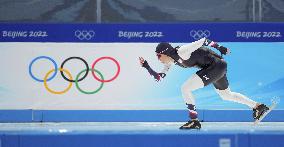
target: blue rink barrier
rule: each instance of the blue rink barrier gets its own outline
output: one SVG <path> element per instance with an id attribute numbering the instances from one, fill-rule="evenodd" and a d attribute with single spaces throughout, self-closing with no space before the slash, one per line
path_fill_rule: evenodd
<path id="1" fill-rule="evenodd" d="M 0 122 L 31 122 L 33 119 L 33 110 L 0 110 Z"/>
<path id="2" fill-rule="evenodd" d="M 198 147 L 254 147 L 254 143 L 253 141 L 250 146 L 248 142 L 249 138 L 247 134 L 221 134 L 217 135 L 213 134 L 204 134 L 198 133 L 196 134 L 91 134 L 61 135 L 41 135 L 37 134 L 27 135 L 5 135 L 1 136 L 2 143 L 2 147 L 68 147 L 131 147 L 187 147 L 191 146 Z M 221 144 L 228 144 L 228 142 L 233 145 L 227 146 Z M 264 145 L 262 144 L 256 147 L 261 147 Z M 269 144 L 266 142 L 267 146 Z M 263 141 L 260 142 L 264 143 Z"/>
<path id="3" fill-rule="evenodd" d="M 187 121 L 188 117 L 188 112 L 185 110 L 0 110 L 0 122 L 182 122 Z M 199 110 L 198 112 L 200 120 L 207 122 L 252 122 L 252 110 Z M 284 122 L 284 110 L 274 110 L 262 121 L 267 122 Z"/>

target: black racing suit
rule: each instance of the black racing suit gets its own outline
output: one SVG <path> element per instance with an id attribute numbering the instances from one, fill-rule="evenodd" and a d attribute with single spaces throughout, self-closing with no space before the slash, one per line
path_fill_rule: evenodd
<path id="1" fill-rule="evenodd" d="M 226 76 L 227 68 L 227 64 L 221 56 L 217 54 L 213 51 L 206 47 L 203 46 L 192 52 L 190 58 L 187 60 L 182 60 L 177 54 L 173 56 L 175 61 L 176 65 L 178 65 L 185 68 L 196 67 L 200 69 L 200 70 L 195 73 L 203 80 L 204 86 L 206 86 L 211 83 L 219 90 L 223 90 L 228 88 L 228 81 Z"/>

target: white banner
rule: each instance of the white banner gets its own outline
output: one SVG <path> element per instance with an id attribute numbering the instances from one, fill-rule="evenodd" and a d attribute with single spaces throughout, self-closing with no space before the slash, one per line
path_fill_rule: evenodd
<path id="1" fill-rule="evenodd" d="M 162 68 L 157 59 L 154 51 L 156 44 L 146 43 L 111 43 L 107 44 L 99 43 L 1 43 L 1 57 L 0 62 L 2 69 L 0 83 L 1 88 L 0 95 L 0 105 L 1 109 L 84 109 L 98 110 L 110 109 L 162 109 L 167 107 L 172 101 L 164 101 L 163 99 L 155 98 L 156 94 L 150 93 L 157 87 L 157 83 L 149 75 L 146 70 L 141 67 L 138 59 L 139 55 L 153 61 L 151 64 L 160 70 Z M 79 57 L 86 61 L 90 71 L 93 63 L 97 60 L 94 68 L 98 70 L 103 76 L 105 81 L 99 81 L 94 78 L 91 71 L 88 74 L 82 81 L 78 82 L 78 89 L 75 82 L 69 82 L 63 78 L 59 70 L 52 80 L 51 78 L 54 74 L 54 66 L 53 60 L 59 69 L 64 60 L 71 58 L 65 62 L 63 68 L 70 72 L 74 80 L 79 72 L 87 68 L 83 61 L 77 58 L 71 57 Z M 65 70 L 63 72 L 66 78 L 70 78 Z M 46 75 L 47 79 L 46 85 L 42 81 Z M 160 101 L 161 104 L 168 104 L 158 106 L 154 104 Z M 86 72 L 82 72 L 78 79 L 82 78 Z M 95 74 L 98 79 L 102 79 L 99 75 Z M 182 99 L 178 99 L 180 104 L 182 104 Z M 93 92 L 93 94 L 85 94 L 89 92 Z M 51 74 L 47 75 L 48 71 Z M 120 69 L 118 72 L 118 65 Z M 163 85 L 163 83 L 158 84 Z"/>

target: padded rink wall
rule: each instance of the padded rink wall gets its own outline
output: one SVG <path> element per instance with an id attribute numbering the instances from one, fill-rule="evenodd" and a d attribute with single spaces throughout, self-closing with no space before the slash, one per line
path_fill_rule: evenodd
<path id="1" fill-rule="evenodd" d="M 0 123 L 21 123 L 54 122 L 184 122 L 188 119 L 186 110 L 2 110 L 0 113 Z M 199 118 L 201 121 L 208 122 L 252 122 L 252 110 L 198 110 Z M 262 121 L 264 122 L 283 122 L 284 110 L 275 110 Z"/>
<path id="2" fill-rule="evenodd" d="M 154 47 L 159 42 L 170 42 L 176 45 L 192 42 L 204 37 L 217 41 L 231 49 L 232 54 L 225 58 L 230 66 L 228 70 L 231 89 L 245 94 L 257 101 L 270 104 L 271 98 L 281 99 L 284 94 L 283 86 L 284 68 L 278 64 L 284 62 L 283 58 L 284 50 L 284 23 L 208 23 L 204 24 L 194 23 L 190 24 L 0 24 L 0 57 L 0 66 L 7 70 L 1 72 L 0 85 L 0 119 L 1 123 L 18 122 L 33 123 L 46 122 L 187 122 L 187 113 L 179 91 L 180 86 L 194 71 L 175 68 L 168 74 L 166 79 L 157 84 L 137 63 L 138 56 L 144 56 L 154 67 L 161 68 L 154 54 Z M 117 132 L 81 132 L 68 134 L 46 133 L 38 131 L 26 133 L 4 131 L 0 133 L 1 147 L 52 146 L 155 146 L 192 146 L 233 147 L 274 146 L 283 146 L 283 129 L 276 132 L 259 131 L 254 133 L 237 131 L 193 132 L 185 133 L 178 130 L 171 132 L 126 132 L 122 130 Z M 101 91 L 93 95 L 80 94 L 75 85 L 67 92 L 61 95 L 50 93 L 44 88 L 43 84 L 32 79 L 28 72 L 29 65 L 33 58 L 44 55 L 53 58 L 59 66 L 65 58 L 79 56 L 84 58 L 90 66 L 93 61 L 103 56 L 110 56 L 116 59 L 121 67 L 121 71 L 117 79 L 112 82 L 105 84 Z M 215 93 L 212 87 L 207 87 L 202 90 L 196 92 L 200 118 L 205 122 L 251 122 L 251 112 L 247 107 L 238 104 L 222 101 Z M 284 122 L 284 106 L 281 100 L 276 109 L 263 121 L 268 122 Z M 116 66 L 112 63 L 103 63 L 109 70 L 99 67 L 107 80 L 115 74 Z M 33 65 L 34 74 L 43 78 L 47 69 L 39 67 L 51 67 L 53 66 L 45 63 L 41 65 Z M 67 85 L 64 80 L 57 77 L 49 86 L 58 90 Z M 91 77 L 80 86 L 88 90 L 93 90 Z M 78 66 L 69 66 L 72 74 L 80 71 L 81 64 L 73 63 Z M 10 62 L 11 58 L 17 59 Z"/>

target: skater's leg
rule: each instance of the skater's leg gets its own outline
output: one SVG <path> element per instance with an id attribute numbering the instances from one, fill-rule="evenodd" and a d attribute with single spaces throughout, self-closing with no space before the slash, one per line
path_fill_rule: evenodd
<path id="1" fill-rule="evenodd" d="M 233 92 L 229 89 L 231 88 L 226 88 L 228 89 L 222 90 L 216 89 L 216 91 L 220 96 L 223 100 L 226 100 L 235 102 L 247 105 L 248 106 L 251 108 L 255 108 L 257 104 L 258 103 L 250 99 L 244 95 L 241 94 L 236 92 Z"/>
<path id="2" fill-rule="evenodd" d="M 208 85 L 213 82 L 214 82 L 222 77 L 225 73 L 227 64 L 223 61 L 220 60 L 218 63 L 214 64 L 213 63 L 210 67 L 202 69 L 198 71 L 192 76 L 183 84 L 181 89 L 182 93 L 182 95 L 186 103 L 189 110 L 190 118 L 192 119 L 196 119 L 197 117 L 197 113 L 195 107 L 195 99 L 192 93 L 194 91 Z"/>
<path id="3" fill-rule="evenodd" d="M 182 85 L 181 89 L 183 98 L 184 98 L 185 103 L 186 103 L 189 110 L 189 115 L 191 119 L 195 119 L 197 118 L 197 114 L 195 106 L 195 99 L 193 94 L 191 93 L 194 91 L 200 88 L 203 88 L 204 86 L 204 84 L 201 78 L 196 74 L 194 74 Z"/>
<path id="4" fill-rule="evenodd" d="M 226 100 L 235 102 L 247 105 L 248 106 L 253 109 L 253 118 L 256 120 L 261 118 L 265 113 L 265 112 L 269 110 L 269 109 L 266 105 L 258 103 L 239 93 L 233 92 L 230 90 L 228 82 L 226 75 L 225 74 L 222 78 L 217 81 L 213 83 L 215 87 L 216 91 L 220 96 L 223 100 Z"/>
<path id="5" fill-rule="evenodd" d="M 201 78 L 196 74 L 194 74 L 182 85 L 181 89 L 183 98 L 186 103 L 195 105 L 195 99 L 192 93 L 192 92 L 196 90 L 204 87 L 204 85 Z"/>
<path id="6" fill-rule="evenodd" d="M 229 85 L 228 82 L 226 75 L 225 74 L 222 78 L 217 81 L 213 83 L 216 91 L 223 100 L 226 100 L 235 102 L 247 105 L 248 106 L 251 108 L 255 108 L 258 104 L 258 103 L 250 99 L 244 95 L 241 94 L 236 92 L 232 92 L 228 86 Z"/>
<path id="7" fill-rule="evenodd" d="M 192 93 L 195 90 L 202 88 L 219 79 L 226 73 L 226 63 L 220 60 L 221 61 L 208 67 L 200 70 L 186 81 L 181 88 L 183 97 L 188 107 L 189 111 L 189 115 L 191 119 L 189 122 L 180 127 L 180 129 L 200 129 L 201 125 L 198 119 L 196 110 L 195 105 L 195 101 L 194 97 Z"/>

